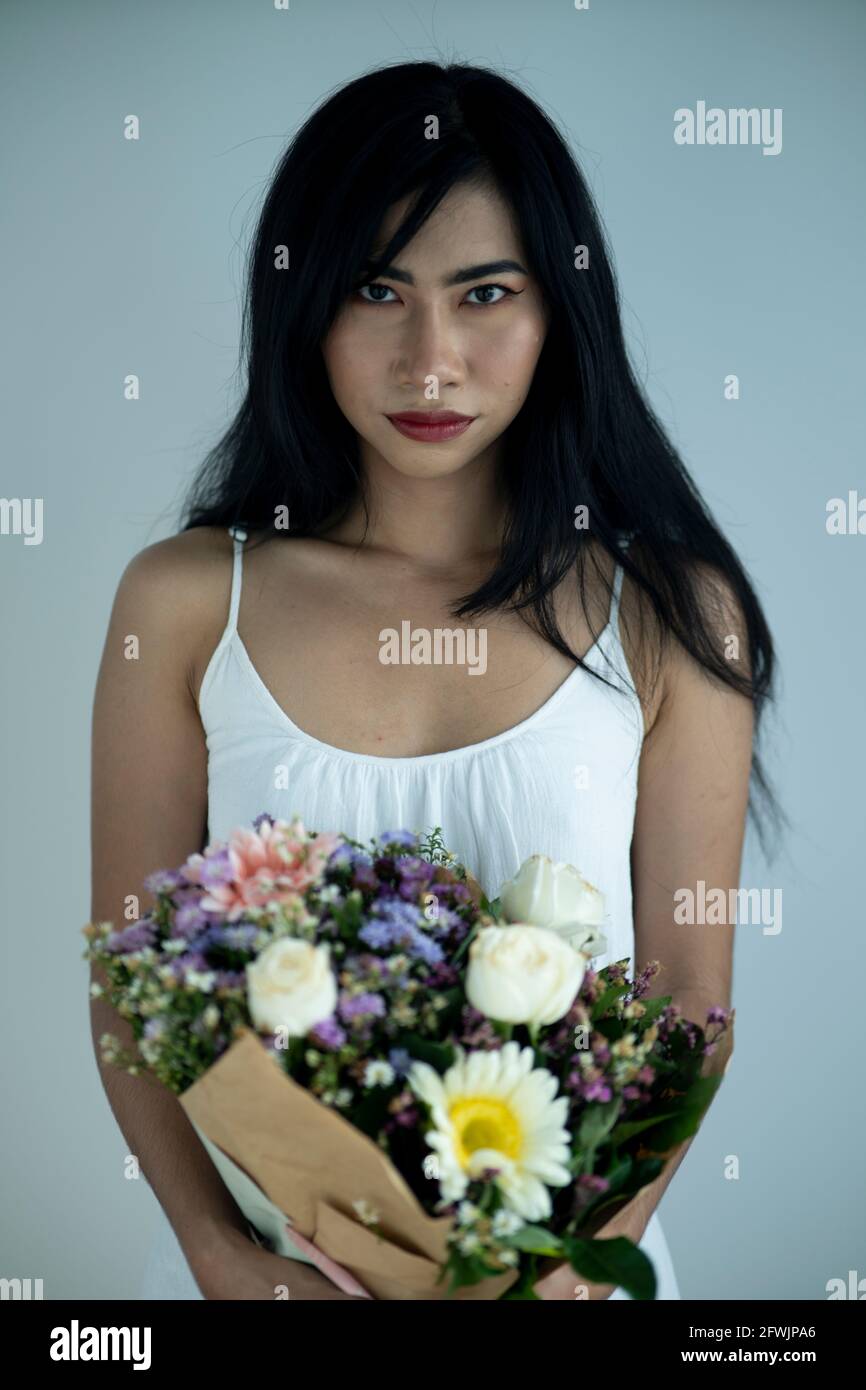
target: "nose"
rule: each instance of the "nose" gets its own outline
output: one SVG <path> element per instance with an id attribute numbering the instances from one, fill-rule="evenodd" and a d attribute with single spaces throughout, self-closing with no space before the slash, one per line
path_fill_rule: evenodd
<path id="1" fill-rule="evenodd" d="M 461 385 L 465 379 L 466 369 L 459 341 L 459 330 L 448 310 L 439 304 L 415 305 L 401 326 L 401 338 L 396 366 L 399 383 L 411 386 L 418 391 L 426 391 L 431 376 L 436 378 L 439 387 Z"/>

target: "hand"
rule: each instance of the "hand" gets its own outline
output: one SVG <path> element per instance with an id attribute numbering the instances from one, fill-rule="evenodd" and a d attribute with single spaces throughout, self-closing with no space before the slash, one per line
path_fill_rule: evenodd
<path id="1" fill-rule="evenodd" d="M 195 1256 L 190 1259 L 190 1266 L 203 1297 L 208 1300 L 277 1300 L 283 1290 L 288 1290 L 288 1300 L 345 1301 L 365 1302 L 369 1300 L 344 1293 L 314 1267 L 299 1261 L 275 1254 L 257 1245 L 243 1232 L 234 1228 L 226 1228 Z"/>

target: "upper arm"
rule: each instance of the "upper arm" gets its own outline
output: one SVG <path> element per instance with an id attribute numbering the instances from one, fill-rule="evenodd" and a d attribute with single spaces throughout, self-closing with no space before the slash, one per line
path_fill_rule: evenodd
<path id="1" fill-rule="evenodd" d="M 664 968 L 658 978 L 659 993 L 696 995 L 725 1007 L 730 1007 L 735 923 L 713 924 L 675 922 L 675 892 L 684 888 L 698 894 L 701 879 L 709 890 L 720 887 L 729 903 L 729 889 L 738 889 L 748 800 L 754 726 L 754 703 L 705 671 L 673 637 L 666 650 L 663 672 L 664 693 L 658 714 L 644 742 L 640 764 L 632 859 L 636 968 L 656 958 Z M 721 651 L 727 635 L 738 634 L 740 654 L 749 652 L 742 612 L 725 580 L 701 571 L 700 588 L 708 601 L 704 610 Z"/>
<path id="2" fill-rule="evenodd" d="M 91 758 L 91 918 L 127 925 L 154 904 L 143 886 L 143 879 L 155 869 L 176 867 L 204 844 L 207 821 L 207 755 L 205 738 L 190 682 L 201 615 L 196 606 L 192 553 L 172 539 L 146 548 L 130 562 L 116 591 L 97 680 L 93 707 Z"/>

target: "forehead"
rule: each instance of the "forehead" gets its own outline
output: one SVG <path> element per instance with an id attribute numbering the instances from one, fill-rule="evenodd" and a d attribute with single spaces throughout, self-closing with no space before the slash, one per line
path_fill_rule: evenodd
<path id="1" fill-rule="evenodd" d="M 510 206 L 493 185 L 458 184 L 451 188 L 424 224 L 396 256 L 394 263 L 421 276 L 421 271 L 444 270 L 467 259 L 467 253 L 480 252 L 471 259 L 519 258 L 522 252 L 519 230 Z M 409 209 L 411 198 L 407 197 L 389 208 L 375 240 L 372 255 L 377 256 L 382 251 Z"/>

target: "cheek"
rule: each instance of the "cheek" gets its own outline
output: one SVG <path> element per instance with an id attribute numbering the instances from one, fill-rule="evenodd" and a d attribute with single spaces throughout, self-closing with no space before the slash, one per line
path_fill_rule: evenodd
<path id="1" fill-rule="evenodd" d="M 492 381 L 516 394 L 524 394 L 528 391 L 544 342 L 544 327 L 536 318 L 523 321 L 514 321 L 503 328 L 503 332 L 489 339 L 482 350 L 485 363 L 485 374 Z"/>
<path id="2" fill-rule="evenodd" d="M 344 411 L 356 412 L 369 397 L 371 388 L 376 378 L 376 360 L 370 344 L 352 322 L 345 322 L 333 327 L 322 346 L 322 357 L 335 399 Z"/>

